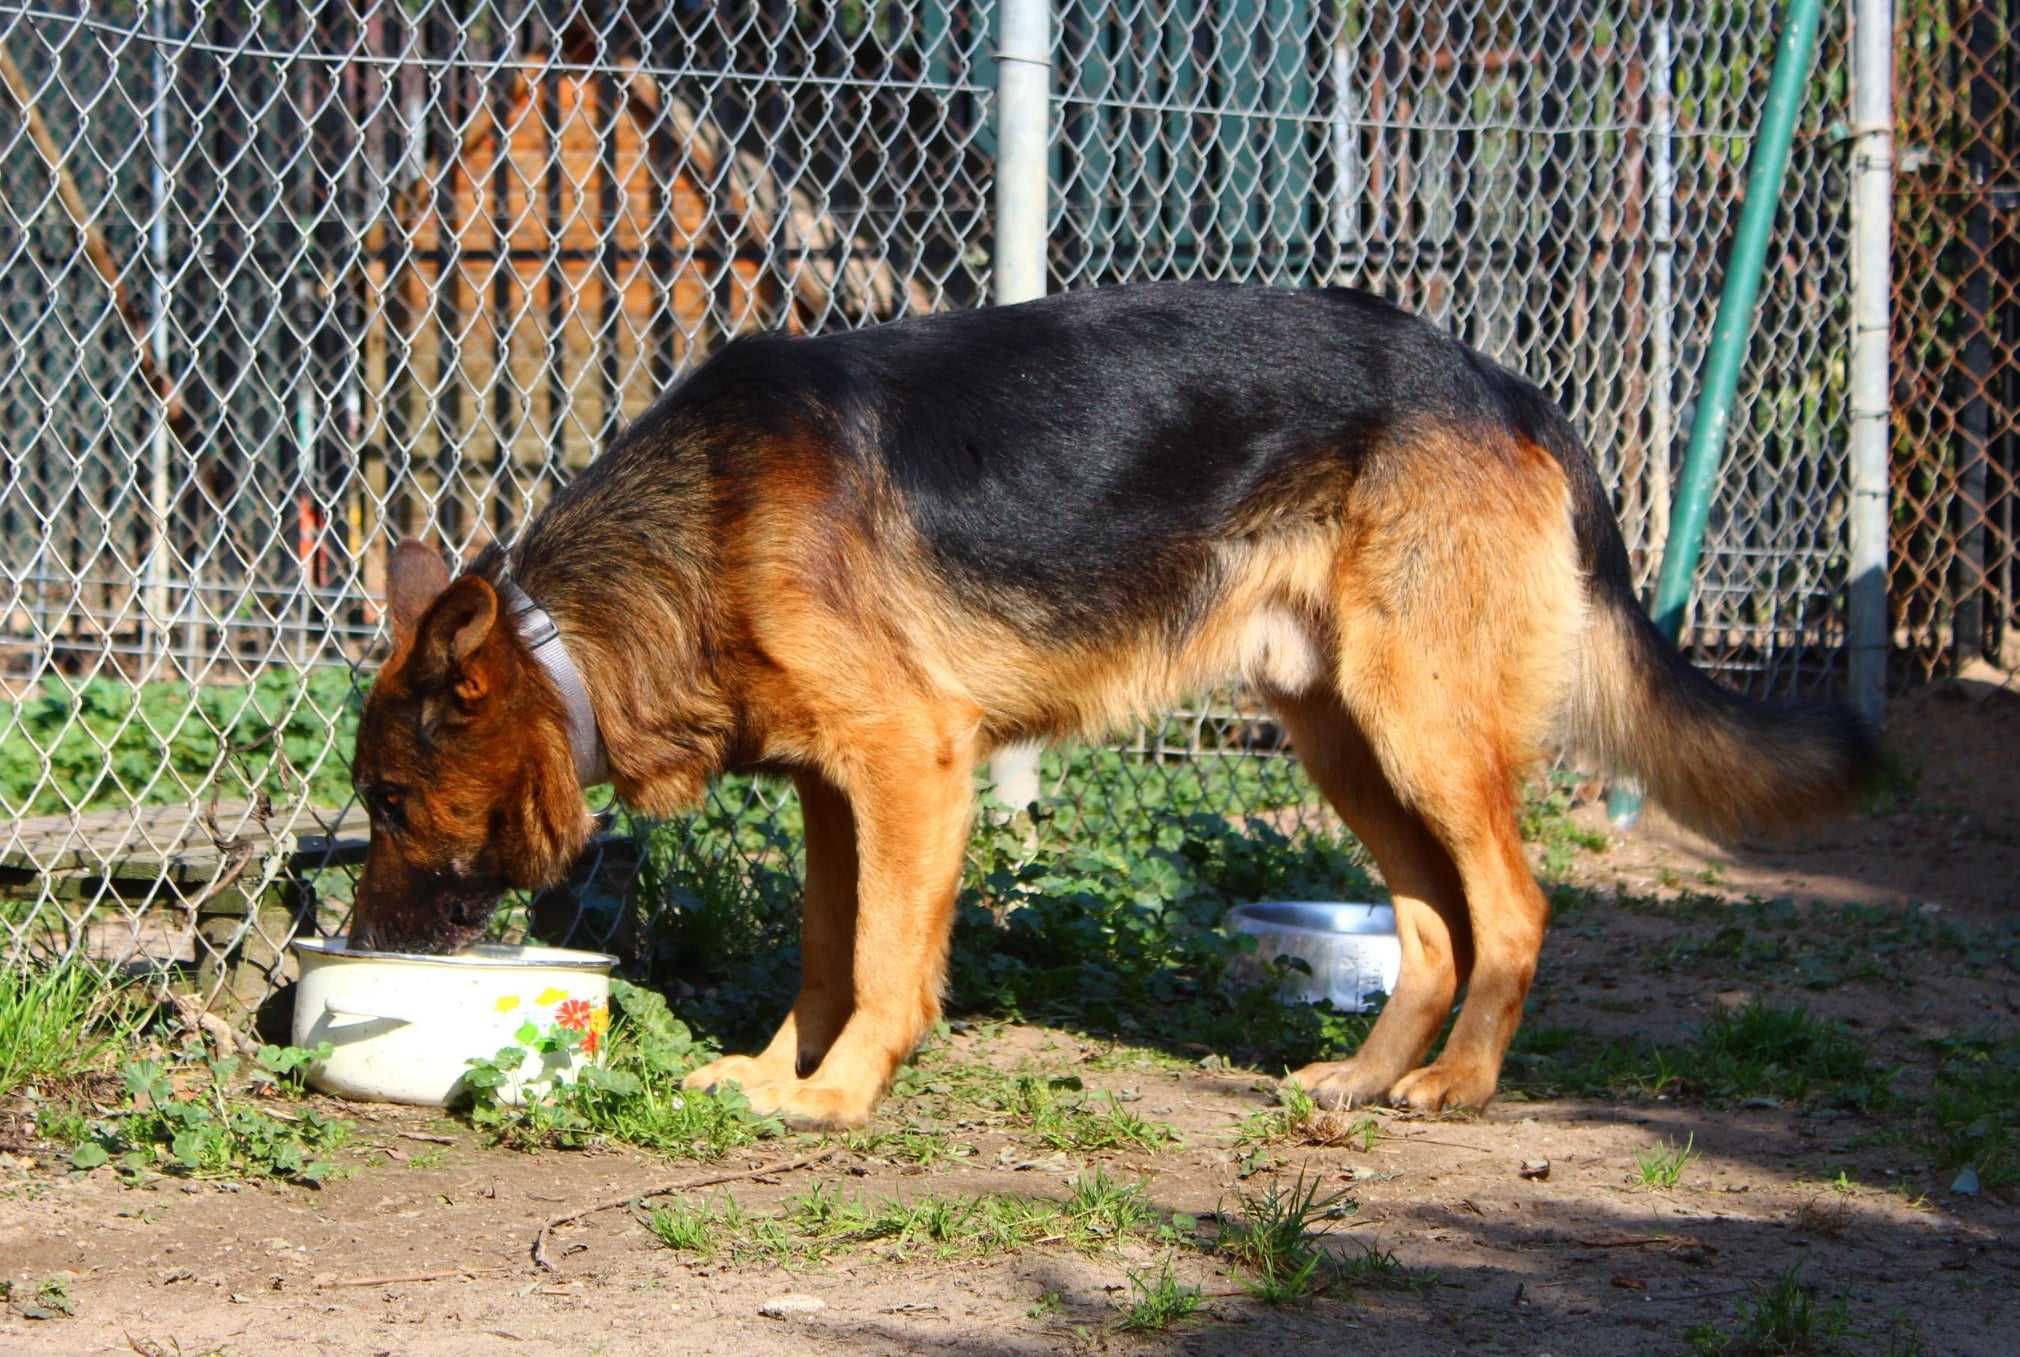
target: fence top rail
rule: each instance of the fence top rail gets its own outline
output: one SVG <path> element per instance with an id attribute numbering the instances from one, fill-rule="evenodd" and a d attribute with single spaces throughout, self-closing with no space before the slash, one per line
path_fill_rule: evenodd
<path id="1" fill-rule="evenodd" d="M 33 817 L 20 820 L 0 840 L 0 871 L 45 876 L 88 874 L 114 879 L 163 878 L 179 884 L 203 883 L 215 875 L 226 853 L 237 847 L 261 854 L 277 844 L 269 818 L 295 826 L 290 857 L 322 858 L 345 843 L 363 843 L 367 828 L 363 812 L 354 805 L 335 810 L 305 805 L 285 816 L 263 817 L 251 802 L 219 804 L 213 818 L 204 808 L 188 804 L 128 807 Z"/>

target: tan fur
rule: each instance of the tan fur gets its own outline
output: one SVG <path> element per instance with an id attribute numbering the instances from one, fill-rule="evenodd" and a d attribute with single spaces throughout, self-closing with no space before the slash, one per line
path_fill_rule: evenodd
<path id="1" fill-rule="evenodd" d="M 1788 714 L 1779 720 L 1763 720 L 1721 694 L 1678 692 L 1679 684 L 1649 660 L 1636 635 L 1640 620 L 1618 609 L 1594 609 L 1579 650 L 1582 658 L 1570 728 L 1571 743 L 1603 766 L 1640 775 L 1654 801 L 1679 821 L 1715 838 L 1727 838 L 1745 829 L 1774 832 L 1846 807 L 1860 790 L 1861 776 L 1844 741 L 1817 738 L 1817 731 Z"/>
<path id="2" fill-rule="evenodd" d="M 751 542 L 752 595 L 767 599 L 747 638 L 767 664 L 749 683 L 762 696 L 767 750 L 813 761 L 857 810 L 861 864 L 852 1015 L 830 1047 L 807 1032 L 800 1003 L 756 1064 L 736 1057 L 695 1073 L 697 1086 L 737 1077 L 758 1102 L 810 1123 L 866 1115 L 897 1065 L 936 1018 L 954 882 L 967 829 L 965 777 L 997 740 L 1097 734 L 1211 684 L 1245 677 L 1273 697 L 1315 777 L 1382 863 L 1406 926 L 1405 985 L 1352 1069 L 1305 1074 L 1328 1097 L 1364 1099 L 1391 1091 L 1418 1105 L 1478 1104 L 1490 1096 L 1534 969 L 1546 909 L 1522 857 L 1515 819 L 1517 774 L 1540 751 L 1567 694 L 1583 611 L 1564 481 L 1553 462 L 1511 445 L 1499 462 L 1421 445 L 1406 450 L 1410 476 L 1338 488 L 1335 513 L 1218 545 L 1215 596 L 1177 643 L 1148 623 L 1139 636 L 1098 648 L 1042 646 L 1020 630 L 950 603 L 893 514 L 876 544 L 842 541 L 844 597 L 817 600 L 791 583 L 808 566 L 787 543 L 808 541 L 809 525 L 766 515 L 762 544 Z M 1469 974 L 1472 994 L 1445 1056 L 1431 1069 L 1409 1074 Z"/>
<path id="3" fill-rule="evenodd" d="M 736 1080 L 756 1107 L 807 1125 L 856 1126 L 869 1117 L 898 1066 L 937 1018 L 976 765 L 1003 742 L 1097 736 L 1209 686 L 1244 679 L 1273 702 L 1315 781 L 1373 853 L 1395 898 L 1405 961 L 1395 996 L 1353 1060 L 1303 1069 L 1296 1077 L 1329 1102 L 1390 1098 L 1417 1107 L 1477 1106 L 1490 1099 L 1534 973 L 1548 912 L 1517 835 L 1517 781 L 1568 719 L 1601 746 L 1657 765 L 1660 793 L 1702 802 L 1714 789 L 1693 758 L 1728 778 L 1754 775 L 1728 724 L 1677 707 L 1629 645 L 1606 642 L 1615 615 L 1591 605 L 1572 525 L 1572 489 L 1560 462 L 1507 430 L 1418 424 L 1358 459 L 1273 489 L 1212 542 L 1189 544 L 1197 594 L 1076 643 L 1020 615 L 1014 598 L 969 599 L 936 571 L 895 491 L 812 446 L 761 442 L 735 452 L 763 470 L 763 492 L 733 503 L 707 483 L 670 484 L 690 461 L 659 450 L 651 478 L 612 470 L 607 485 L 665 499 L 643 506 L 588 490 L 536 525 L 520 582 L 554 617 L 588 683 L 619 794 L 648 814 L 690 806 L 723 765 L 791 770 L 806 813 L 808 866 L 801 994 L 760 1055 L 728 1057 L 693 1073 L 695 1087 Z M 518 692 L 520 763 L 496 739 L 448 777 L 464 793 L 515 786 L 558 809 L 519 815 L 542 862 L 565 850 L 580 803 L 552 690 L 495 625 L 478 640 L 501 692 Z M 455 678 L 416 688 L 414 642 L 388 663 L 370 710 L 454 699 Z M 571 573 L 582 559 L 623 561 L 640 576 L 635 588 Z M 1431 1066 L 1418 1066 L 1462 985 L 1468 995 L 1446 1048 Z M 454 648 L 468 641 L 448 619 L 418 633 Z M 1749 804 L 1791 784 L 1787 772 L 1764 775 Z M 361 895 L 360 911 L 402 908 Z M 468 719 L 494 730 L 478 701 Z"/>

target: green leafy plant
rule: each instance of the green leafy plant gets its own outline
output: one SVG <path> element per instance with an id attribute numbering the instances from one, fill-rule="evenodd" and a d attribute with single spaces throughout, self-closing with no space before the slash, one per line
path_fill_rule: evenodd
<path id="1" fill-rule="evenodd" d="M 62 1128 L 78 1135 L 70 1156 L 71 1167 L 86 1172 L 112 1162 L 130 1180 L 158 1172 L 198 1178 L 270 1177 L 305 1184 L 318 1184 L 339 1170 L 331 1156 L 350 1138 L 351 1125 L 307 1107 L 284 1116 L 230 1094 L 238 1061 L 231 1059 L 206 1061 L 207 1087 L 180 1094 L 161 1061 L 129 1061 L 120 1071 L 129 1106 L 117 1115 L 93 1122 L 77 1116 Z"/>
<path id="2" fill-rule="evenodd" d="M 279 1090 L 295 1095 L 305 1093 L 307 1072 L 312 1065 L 329 1060 L 335 1049 L 332 1042 L 325 1039 L 312 1048 L 301 1048 L 292 1046 L 262 1045 L 255 1054 L 256 1067 L 251 1076 L 256 1083 L 268 1084 Z"/>
<path id="3" fill-rule="evenodd" d="M 688 1071 L 715 1052 L 670 1013 L 661 995 L 617 980 L 611 990 L 619 1011 L 602 1049 L 603 1064 L 587 1063 L 573 1081 L 562 1076 L 572 1055 L 586 1040 L 583 1031 L 557 1025 L 544 1031 L 527 1022 L 515 1034 L 515 1042 L 489 1057 L 471 1058 L 463 1081 L 469 1119 L 499 1143 L 524 1150 L 546 1146 L 573 1148 L 601 1140 L 627 1143 L 687 1157 L 710 1159 L 762 1138 L 784 1133 L 778 1118 L 757 1115 L 735 1087 L 708 1093 L 681 1089 L 680 1081 Z M 518 1080 L 520 1102 L 507 1103 L 503 1093 Z M 546 1075 L 528 1077 L 529 1067 Z"/>
<path id="4" fill-rule="evenodd" d="M 51 675 L 27 695 L 0 703 L 0 817 L 57 813 L 76 807 L 194 802 L 208 793 L 214 777 L 227 797 L 247 799 L 260 790 L 291 801 L 305 795 L 315 804 L 340 805 L 351 796 L 343 753 L 353 744 L 364 690 L 348 667 L 329 667 L 301 675 L 276 667 L 245 684 L 131 683 L 107 677 L 73 680 Z M 250 752 L 235 759 L 226 758 L 226 742 Z"/>

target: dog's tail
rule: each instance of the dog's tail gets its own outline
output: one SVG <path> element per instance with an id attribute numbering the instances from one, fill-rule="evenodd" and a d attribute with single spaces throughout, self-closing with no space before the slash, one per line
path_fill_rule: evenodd
<path id="1" fill-rule="evenodd" d="M 1879 764 L 1875 733 L 1850 707 L 1835 703 L 1772 703 L 1750 700 L 1716 683 L 1691 665 L 1655 626 L 1636 598 L 1626 549 L 1595 465 L 1564 417 L 1546 401 L 1547 417 L 1533 411 L 1530 422 L 1571 479 L 1575 536 L 1585 583 L 1587 611 L 1570 702 L 1570 736 L 1575 747 L 1613 772 L 1629 772 L 1644 782 L 1649 798 L 1687 826 L 1714 837 L 1729 837 L 1743 828 L 1783 829 L 1847 808 L 1870 782 Z"/>

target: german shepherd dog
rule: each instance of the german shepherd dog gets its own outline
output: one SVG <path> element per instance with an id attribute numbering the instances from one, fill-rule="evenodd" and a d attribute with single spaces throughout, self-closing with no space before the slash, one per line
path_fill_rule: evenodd
<path id="1" fill-rule="evenodd" d="M 750 337 L 731 343 L 634 423 L 505 549 L 491 546 L 454 582 L 437 554 L 404 542 L 389 572 L 394 647 L 365 705 L 353 773 L 373 826 L 352 929 L 358 946 L 436 952 L 478 935 L 503 889 L 555 883 L 586 843 L 585 784 L 606 777 L 629 806 L 655 816 L 693 805 L 723 770 L 776 771 L 794 780 L 807 825 L 802 989 L 768 1047 L 696 1070 L 691 1087 L 737 1081 L 755 1107 L 808 1127 L 861 1125 L 938 1012 L 978 761 L 1006 743 L 1094 735 L 1209 685 L 1239 677 L 1273 707 L 1310 776 L 1371 853 L 1394 900 L 1403 957 L 1397 988 L 1356 1055 L 1295 1072 L 1322 1103 L 1476 1108 L 1490 1100 L 1539 955 L 1548 912 L 1517 836 L 1518 779 L 1550 746 L 1564 744 L 1643 779 L 1653 799 L 1685 823 L 1714 834 L 1791 824 L 1845 805 L 1874 763 L 1873 737 L 1845 707 L 1755 704 L 1716 685 L 1682 660 L 1641 610 L 1601 479 L 1564 416 L 1531 384 L 1390 303 L 1361 292 L 1181 284 L 1116 287 L 818 338 Z M 1441 1055 L 1420 1064 L 1462 986 L 1467 996 Z"/>

